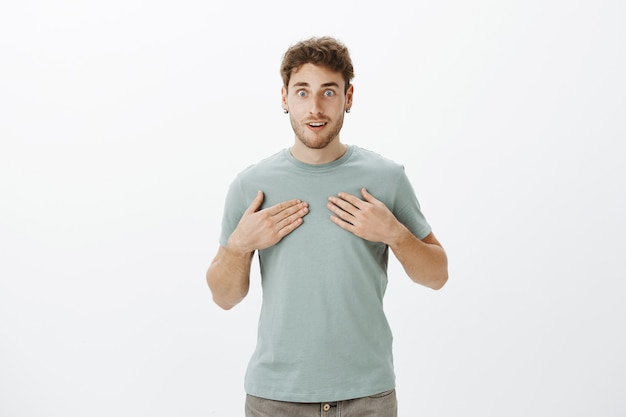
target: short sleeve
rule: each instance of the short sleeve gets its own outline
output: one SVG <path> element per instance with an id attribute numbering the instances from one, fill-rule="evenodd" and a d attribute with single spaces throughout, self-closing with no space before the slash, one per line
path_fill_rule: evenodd
<path id="1" fill-rule="evenodd" d="M 247 207 L 241 183 L 241 179 L 238 175 L 229 187 L 225 201 L 221 227 L 221 231 L 219 241 L 220 245 L 225 246 L 227 243 L 230 236 L 238 224 Z"/>
<path id="2" fill-rule="evenodd" d="M 410 183 L 403 166 L 398 176 L 396 183 L 396 191 L 394 201 L 394 214 L 398 220 L 408 228 L 417 238 L 422 239 L 431 233 L 431 228 L 422 212 L 420 205 L 413 187 Z"/>

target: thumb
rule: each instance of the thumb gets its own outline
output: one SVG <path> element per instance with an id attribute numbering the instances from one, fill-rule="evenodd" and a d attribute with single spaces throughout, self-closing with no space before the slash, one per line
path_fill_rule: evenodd
<path id="1" fill-rule="evenodd" d="M 261 206 L 264 200 L 264 194 L 263 192 L 259 190 L 256 196 L 246 211 L 249 213 L 253 213 L 257 211 Z"/>

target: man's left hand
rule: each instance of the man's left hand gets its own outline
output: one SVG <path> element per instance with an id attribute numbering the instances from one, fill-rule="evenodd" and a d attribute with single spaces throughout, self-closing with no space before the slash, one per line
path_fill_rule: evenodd
<path id="1" fill-rule="evenodd" d="M 336 196 L 329 197 L 327 207 L 334 214 L 330 218 L 335 224 L 361 238 L 374 242 L 380 242 L 389 244 L 394 235 L 398 233 L 400 224 L 391 211 L 387 208 L 385 204 L 373 197 L 365 188 L 361 188 L 362 200 L 350 194 L 341 192 Z"/>

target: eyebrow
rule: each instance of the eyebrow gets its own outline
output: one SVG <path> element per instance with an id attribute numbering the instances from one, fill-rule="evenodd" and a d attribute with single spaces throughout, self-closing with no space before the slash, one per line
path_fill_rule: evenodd
<path id="1" fill-rule="evenodd" d="M 322 88 L 329 87 L 334 87 L 339 88 L 339 87 L 338 83 L 334 82 L 327 82 L 327 83 L 320 84 Z M 310 87 L 310 84 L 306 82 L 298 82 L 293 84 L 294 87 Z"/>

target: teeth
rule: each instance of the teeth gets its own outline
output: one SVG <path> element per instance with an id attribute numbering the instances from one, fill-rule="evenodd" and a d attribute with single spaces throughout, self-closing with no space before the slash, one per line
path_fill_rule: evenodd
<path id="1" fill-rule="evenodd" d="M 310 123 L 309 125 L 313 127 L 319 127 L 324 125 L 325 123 L 320 122 L 318 123 Z"/>

